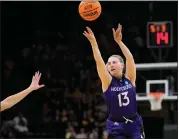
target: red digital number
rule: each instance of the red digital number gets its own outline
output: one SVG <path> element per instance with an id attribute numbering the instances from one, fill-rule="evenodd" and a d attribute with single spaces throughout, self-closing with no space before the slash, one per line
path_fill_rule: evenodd
<path id="1" fill-rule="evenodd" d="M 150 25 L 150 32 L 154 33 L 155 31 L 155 25 L 151 24 L 153 25 Z"/>
<path id="2" fill-rule="evenodd" d="M 164 40 L 165 44 L 168 44 L 169 42 L 168 32 L 157 32 L 156 36 L 157 40 L 157 44 L 160 45 L 162 40 L 163 42 Z"/>
<path id="3" fill-rule="evenodd" d="M 166 30 L 166 24 L 162 24 L 162 32 L 165 32 Z"/>
<path id="4" fill-rule="evenodd" d="M 151 24 L 150 27 L 150 32 L 155 33 L 155 32 L 159 32 L 161 30 L 163 32 L 167 31 L 166 30 L 166 24 L 159 25 L 155 25 Z"/>

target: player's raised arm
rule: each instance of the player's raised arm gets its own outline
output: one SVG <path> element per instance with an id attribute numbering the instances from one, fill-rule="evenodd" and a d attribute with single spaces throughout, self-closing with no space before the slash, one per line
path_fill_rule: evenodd
<path id="1" fill-rule="evenodd" d="M 126 73 L 125 73 L 127 78 L 129 78 L 132 84 L 135 85 L 136 75 L 136 68 L 133 56 L 129 50 L 126 46 L 122 41 L 122 27 L 119 23 L 116 32 L 114 28 L 112 29 L 113 33 L 114 40 L 117 42 L 123 53 L 126 59 Z"/>
<path id="2" fill-rule="evenodd" d="M 99 50 L 98 45 L 95 38 L 94 34 L 90 28 L 88 27 L 87 26 L 87 31 L 84 31 L 83 35 L 89 40 L 91 44 L 94 57 L 95 61 L 96 61 L 97 71 L 100 79 L 102 83 L 102 88 L 104 93 L 105 92 L 109 86 L 111 82 L 112 78 L 108 71 L 107 70 L 106 66 L 102 58 L 101 54 Z"/>
<path id="3" fill-rule="evenodd" d="M 35 90 L 39 89 L 45 86 L 46 85 L 39 85 L 39 82 L 41 77 L 41 73 L 37 72 L 36 72 L 32 79 L 31 85 L 26 89 L 18 93 L 8 97 L 2 101 L 0 103 L 0 111 L 2 111 L 6 109 L 10 108 L 19 102 L 24 98 L 30 93 Z"/>

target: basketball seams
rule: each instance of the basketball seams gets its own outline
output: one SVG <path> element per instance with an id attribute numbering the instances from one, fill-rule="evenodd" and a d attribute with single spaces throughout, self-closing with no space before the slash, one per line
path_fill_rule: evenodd
<path id="1" fill-rule="evenodd" d="M 99 5 L 97 8 L 87 11 L 80 13 L 78 14 L 82 14 L 93 11 L 94 10 L 96 10 L 101 7 Z"/>
<path id="2" fill-rule="evenodd" d="M 99 17 L 100 16 L 100 12 L 99 14 L 94 15 L 96 16 L 90 17 L 85 17 L 85 19 L 92 19 L 96 17 Z M 84 17 L 82 13 L 81 16 L 82 17 Z"/>
<path id="3" fill-rule="evenodd" d="M 95 15 L 97 16 L 89 17 L 84 17 L 87 18 L 92 18 L 98 16 L 96 15 L 100 15 L 100 13 L 98 14 Z M 83 14 L 80 15 L 83 16 Z"/>

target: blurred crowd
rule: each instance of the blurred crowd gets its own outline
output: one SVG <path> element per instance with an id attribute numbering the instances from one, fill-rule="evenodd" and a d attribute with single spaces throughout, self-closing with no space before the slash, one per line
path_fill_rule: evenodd
<path id="1" fill-rule="evenodd" d="M 19 41 L 17 48 L 12 48 L 12 46 L 6 46 L 9 48 L 4 48 L 3 55 L 3 73 L 2 98 L 4 98 L 26 88 L 30 83 L 31 77 L 35 71 L 39 70 L 42 74 L 42 78 L 41 83 L 45 83 L 46 87 L 39 91 L 34 92 L 26 99 L 3 115 L 3 125 L 1 131 L 3 137 L 16 137 L 18 138 L 23 136 L 32 137 L 44 136 L 45 137 L 57 137 L 69 139 L 82 139 L 86 138 L 91 139 L 96 139 L 101 138 L 106 139 L 106 134 L 105 123 L 107 115 L 107 109 L 105 103 L 104 97 L 101 90 L 101 84 L 96 71 L 96 66 L 89 43 L 83 36 L 81 31 L 83 31 L 86 24 L 79 23 L 79 28 L 68 27 L 73 30 L 66 31 L 42 29 L 36 29 L 31 37 L 32 42 L 25 44 L 29 37 L 30 36 L 20 34 L 22 35 L 17 39 L 22 39 L 22 45 Z M 133 12 L 126 12 L 124 16 L 118 18 L 117 15 L 123 15 L 114 11 L 108 12 L 104 12 L 103 17 L 94 24 L 89 22 L 89 26 L 94 30 L 103 57 L 106 63 L 107 58 L 112 54 L 119 54 L 123 56 L 120 50 L 113 40 L 111 28 L 117 26 L 118 21 L 122 24 L 124 29 L 123 37 L 125 42 L 131 51 L 135 59 L 136 63 L 141 63 L 156 62 L 156 60 L 146 47 L 146 40 L 145 36 L 146 32 L 146 25 L 147 21 L 156 20 L 175 20 L 166 13 L 164 17 L 156 15 L 157 10 L 157 6 L 152 3 L 144 4 L 144 8 L 146 9 L 141 17 L 138 17 L 140 10 L 133 7 Z M 137 75 L 137 84 L 141 84 L 137 88 L 137 92 L 145 92 L 145 80 L 149 78 L 168 78 L 171 79 L 171 86 L 174 92 L 175 79 L 172 77 L 176 75 L 174 70 L 173 74 L 167 72 L 162 75 L 155 74 L 151 77 L 151 74 L 138 72 Z M 164 61 L 176 61 L 173 52 L 176 51 L 172 49 Z M 69 24 L 76 19 L 67 19 Z M 41 19 L 37 20 L 36 22 L 40 22 Z M 61 21 L 63 26 L 65 22 Z M 74 22 L 74 26 L 78 23 Z M 35 13 L 37 9 L 34 8 Z"/>

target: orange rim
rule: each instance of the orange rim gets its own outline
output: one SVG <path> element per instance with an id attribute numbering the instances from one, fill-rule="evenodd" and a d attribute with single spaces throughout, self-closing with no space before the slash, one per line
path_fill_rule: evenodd
<path id="1" fill-rule="evenodd" d="M 151 92 L 148 94 L 152 96 L 157 99 L 158 99 L 165 94 L 163 93 L 165 92 Z"/>

